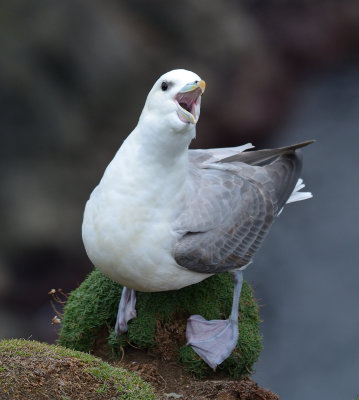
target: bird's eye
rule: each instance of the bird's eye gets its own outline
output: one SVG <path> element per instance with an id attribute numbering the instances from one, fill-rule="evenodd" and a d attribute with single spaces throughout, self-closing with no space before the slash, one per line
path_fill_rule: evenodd
<path id="1" fill-rule="evenodd" d="M 161 87 L 162 91 L 166 91 L 168 88 L 168 83 L 165 81 L 163 81 L 161 85 Z"/>

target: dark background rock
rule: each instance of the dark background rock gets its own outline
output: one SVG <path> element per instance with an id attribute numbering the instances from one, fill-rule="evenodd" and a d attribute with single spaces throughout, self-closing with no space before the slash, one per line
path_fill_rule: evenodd
<path id="1" fill-rule="evenodd" d="M 29 337 L 52 342 L 57 335 L 50 323 L 53 314 L 47 293 L 53 286 L 69 291 L 76 287 L 91 269 L 81 242 L 80 229 L 84 204 L 116 150 L 135 125 L 149 90 L 158 76 L 171 69 L 181 67 L 196 71 L 207 83 L 195 147 L 232 146 L 251 141 L 257 146 L 281 145 L 312 138 L 318 139 L 318 143 L 305 150 L 304 179 L 315 196 L 313 200 L 287 207 L 245 277 L 256 285 L 256 295 L 266 305 L 262 309 L 265 350 L 258 364 L 256 379 L 288 399 L 353 398 L 358 394 L 356 381 L 359 368 L 357 346 L 359 323 L 356 308 L 359 301 L 356 242 L 358 238 L 357 173 L 359 67 L 359 5 L 358 1 L 242 1 L 213 2 L 184 0 L 180 3 L 133 1 L 7 1 L 2 2 L 0 16 L 0 221 L 0 337 Z"/>

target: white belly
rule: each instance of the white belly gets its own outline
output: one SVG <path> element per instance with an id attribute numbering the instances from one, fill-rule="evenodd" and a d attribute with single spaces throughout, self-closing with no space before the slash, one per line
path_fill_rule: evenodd
<path id="1" fill-rule="evenodd" d="M 178 265 L 172 255 L 177 236 L 171 229 L 170 218 L 173 205 L 169 204 L 167 209 L 163 207 L 159 208 L 148 203 L 149 199 L 145 201 L 135 196 L 130 198 L 114 191 L 110 192 L 103 192 L 100 188 L 96 188 L 85 208 L 84 218 L 82 231 L 83 239 L 88 256 L 96 267 L 112 279 L 127 287 L 141 291 L 161 291 L 178 289 L 201 281 L 211 275 L 192 272 Z"/>

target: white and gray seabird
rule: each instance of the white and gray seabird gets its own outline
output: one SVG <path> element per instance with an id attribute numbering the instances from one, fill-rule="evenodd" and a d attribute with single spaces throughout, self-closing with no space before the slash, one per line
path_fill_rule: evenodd
<path id="1" fill-rule="evenodd" d="M 158 79 L 148 96 L 137 126 L 124 142 L 107 168 L 99 184 L 92 193 L 86 205 L 82 229 L 83 239 L 88 256 L 96 267 L 112 279 L 124 286 L 122 293 L 116 324 L 116 332 L 120 334 L 127 331 L 129 320 L 135 316 L 136 291 L 153 292 L 175 290 L 197 283 L 214 274 L 231 272 L 234 282 L 234 296 L 230 319 L 208 321 L 197 314 L 188 319 L 186 335 L 189 345 L 214 369 L 230 355 L 238 342 L 238 306 L 242 283 L 242 270 L 248 265 L 267 234 L 271 225 L 286 203 L 312 197 L 310 192 L 300 192 L 304 185 L 299 177 L 302 162 L 297 150 L 313 141 L 276 149 L 245 151 L 253 147 L 250 143 L 237 147 L 200 150 L 189 150 L 189 146 L 196 133 L 196 126 L 200 113 L 201 96 L 205 89 L 205 82 L 193 72 L 179 69 L 167 73 Z"/>

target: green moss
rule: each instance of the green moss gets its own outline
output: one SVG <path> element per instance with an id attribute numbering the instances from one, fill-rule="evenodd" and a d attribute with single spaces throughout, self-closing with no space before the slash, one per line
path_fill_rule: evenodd
<path id="1" fill-rule="evenodd" d="M 191 347 L 187 346 L 182 346 L 179 350 L 179 361 L 186 369 L 189 373 L 199 378 L 204 378 L 210 374 L 212 370 L 210 368 L 192 349 Z"/>
<path id="2" fill-rule="evenodd" d="M 252 372 L 252 366 L 257 361 L 262 345 L 262 339 L 259 333 L 259 321 L 258 307 L 253 299 L 251 290 L 248 284 L 244 282 L 241 295 L 240 307 L 239 338 L 237 348 L 232 352 L 231 356 L 222 363 L 218 368 L 234 378 L 239 378 Z M 200 377 L 204 377 L 209 374 L 210 369 L 191 348 L 187 346 L 183 346 L 180 350 L 180 362 L 192 373 Z M 230 311 L 227 309 L 226 318 Z M 226 299 L 227 308 L 229 299 Z M 213 317 L 218 319 L 218 316 Z"/>
<path id="3" fill-rule="evenodd" d="M 78 398 L 93 398 L 90 392 L 93 387 L 87 389 L 89 373 L 95 379 L 89 381 L 99 387 L 94 390 L 99 394 L 110 391 L 112 398 L 121 399 L 155 400 L 154 390 L 137 375 L 124 369 L 115 367 L 91 355 L 59 346 L 50 345 L 34 341 L 20 339 L 0 340 L 0 394 L 8 394 L 10 399 L 25 398 L 29 399 L 48 398 L 59 398 L 68 399 L 67 394 L 59 396 L 59 387 L 63 392 L 74 393 L 79 390 Z M 67 380 L 63 372 L 76 374 L 77 382 L 73 382 L 73 379 Z M 47 376 L 44 381 L 39 380 L 39 376 Z M 47 385 L 46 382 L 51 379 L 51 384 Z M 83 388 L 79 382 L 83 382 Z M 56 379 L 60 381 L 58 385 Z"/>
<path id="4" fill-rule="evenodd" d="M 97 270 L 94 270 L 81 285 L 78 289 L 72 292 L 65 307 L 59 339 L 59 344 L 71 348 L 84 351 L 92 350 L 96 339 L 101 329 L 106 326 L 109 332 L 108 343 L 113 356 L 118 354 L 121 347 L 129 341 L 137 347 L 148 349 L 156 346 L 156 327 L 158 323 L 170 323 L 181 319 L 184 323 L 191 314 L 200 314 L 207 319 L 227 318 L 231 311 L 233 291 L 233 284 L 229 274 L 219 274 L 207 279 L 200 283 L 175 291 L 152 293 L 137 292 L 137 318 L 130 321 L 128 333 L 118 338 L 113 330 L 122 288 Z M 261 350 L 261 337 L 259 333 L 259 317 L 258 308 L 249 285 L 244 281 L 241 295 L 240 304 L 239 337 L 238 346 L 229 358 L 218 367 L 224 372 L 236 378 L 249 373 Z M 200 377 L 208 375 L 211 370 L 190 347 L 186 346 L 178 345 L 178 360 L 190 372 Z"/>
<path id="5" fill-rule="evenodd" d="M 94 270 L 80 286 L 80 287 L 71 293 L 66 305 L 62 321 L 62 326 L 58 343 L 66 347 L 82 351 L 89 351 L 93 346 L 95 340 L 99 332 L 103 326 L 113 326 L 115 321 L 118 304 L 122 291 L 122 287 L 109 279 L 97 270 Z"/>

